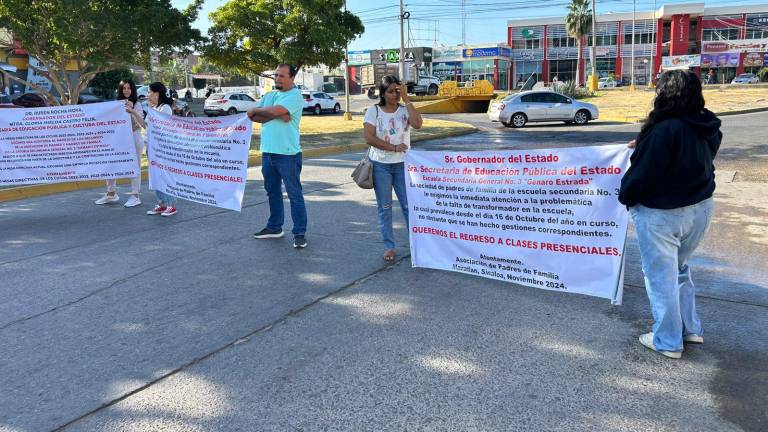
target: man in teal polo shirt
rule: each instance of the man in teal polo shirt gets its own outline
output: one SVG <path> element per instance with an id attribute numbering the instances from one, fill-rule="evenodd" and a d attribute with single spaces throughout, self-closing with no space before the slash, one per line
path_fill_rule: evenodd
<path id="1" fill-rule="evenodd" d="M 285 187 L 290 203 L 295 248 L 303 248 L 307 246 L 306 234 L 307 217 L 300 177 L 302 166 L 302 155 L 299 134 L 299 125 L 304 105 L 301 93 L 293 84 L 297 69 L 294 65 L 282 64 L 276 68 L 274 77 L 275 89 L 263 96 L 258 107 L 248 111 L 247 115 L 252 121 L 262 123 L 261 136 L 262 168 L 265 189 L 267 193 L 270 211 L 270 216 L 265 228 L 254 234 L 254 238 L 261 239 L 283 237 L 284 212 L 281 182 Z"/>

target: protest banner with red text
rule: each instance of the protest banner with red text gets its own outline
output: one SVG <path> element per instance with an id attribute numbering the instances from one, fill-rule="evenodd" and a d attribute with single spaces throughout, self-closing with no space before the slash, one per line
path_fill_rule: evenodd
<path id="1" fill-rule="evenodd" d="M 161 191 L 181 199 L 237 211 L 241 210 L 247 176 L 248 157 L 252 132 L 252 123 L 245 115 L 229 116 L 217 118 L 193 118 L 169 116 L 150 109 L 147 117 L 148 127 L 148 151 L 150 188 Z"/>
<path id="2" fill-rule="evenodd" d="M 405 162 L 409 212 L 412 266 L 456 271 L 538 288 L 584 294 L 611 299 L 616 305 L 622 301 L 623 255 L 629 213 L 617 200 L 620 181 L 629 164 L 630 150 L 624 145 L 611 146 L 519 151 L 444 152 L 408 151 Z"/>
<path id="3" fill-rule="evenodd" d="M 134 177 L 138 175 L 139 163 L 136 153 L 129 115 L 125 111 L 124 101 L 116 101 L 94 104 L 53 107 L 0 109 L 0 185 L 5 186 Z"/>

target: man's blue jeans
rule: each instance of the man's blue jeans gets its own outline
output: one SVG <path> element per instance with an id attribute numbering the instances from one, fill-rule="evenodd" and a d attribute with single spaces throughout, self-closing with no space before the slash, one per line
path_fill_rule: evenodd
<path id="1" fill-rule="evenodd" d="M 386 249 L 394 249 L 395 245 L 392 221 L 392 193 L 393 187 L 402 211 L 406 226 L 408 228 L 408 206 L 405 180 L 404 163 L 383 163 L 372 161 L 373 167 L 373 181 L 377 204 L 379 225 L 384 244 Z"/>
<path id="2" fill-rule="evenodd" d="M 267 193 L 270 211 L 270 216 L 266 228 L 273 230 L 282 229 L 284 222 L 284 212 L 281 182 L 285 187 L 290 203 L 293 226 L 292 234 L 297 235 L 305 235 L 307 227 L 307 215 L 300 178 L 302 167 L 302 152 L 294 155 L 286 155 L 271 153 L 262 153 L 262 173 L 264 180 L 264 187 Z"/>
<path id="3" fill-rule="evenodd" d="M 703 335 L 701 323 L 695 309 L 695 289 L 687 262 L 707 231 L 711 220 L 714 208 L 714 201 L 710 198 L 694 205 L 669 210 L 649 208 L 638 204 L 630 209 L 636 228 L 646 288 L 654 319 L 654 345 L 657 350 L 678 352 L 683 350 L 683 336 L 691 334 Z"/>

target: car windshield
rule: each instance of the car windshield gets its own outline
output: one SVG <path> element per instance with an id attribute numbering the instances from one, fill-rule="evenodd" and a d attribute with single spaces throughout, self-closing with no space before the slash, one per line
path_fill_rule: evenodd
<path id="1" fill-rule="evenodd" d="M 306 100 L 310 100 L 311 99 L 311 95 L 309 94 L 303 94 L 303 98 Z"/>
<path id="2" fill-rule="evenodd" d="M 739 78 L 751 78 L 752 76 L 752 74 L 743 74 L 739 75 Z"/>
<path id="3" fill-rule="evenodd" d="M 509 95 L 502 99 L 503 102 L 508 102 L 515 98 L 518 95 L 516 95 L 512 94 L 514 95 Z"/>
<path id="4" fill-rule="evenodd" d="M 223 94 L 213 94 L 207 99 L 215 100 L 224 99 L 225 95 Z"/>

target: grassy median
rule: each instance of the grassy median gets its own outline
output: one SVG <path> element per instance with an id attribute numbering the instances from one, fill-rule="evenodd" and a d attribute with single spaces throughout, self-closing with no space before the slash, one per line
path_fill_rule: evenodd
<path id="1" fill-rule="evenodd" d="M 599 91 L 593 96 L 582 100 L 598 105 L 601 119 L 608 120 L 631 121 L 639 121 L 645 118 L 652 107 L 653 98 L 655 94 L 652 89 L 639 89 L 632 93 L 626 87 L 603 91 Z M 705 87 L 704 94 L 707 109 L 719 113 L 759 108 L 768 108 L 768 86 L 759 86 L 751 87 L 745 86 L 731 87 L 727 85 L 721 86 Z"/>
<path id="2" fill-rule="evenodd" d="M 353 120 L 346 120 L 340 115 L 323 115 L 317 116 L 304 114 L 300 122 L 301 145 L 304 149 L 364 143 L 363 134 L 363 116 L 353 116 Z M 429 137 L 458 132 L 462 132 L 474 129 L 471 125 L 456 122 L 431 119 L 425 119 L 422 128 L 418 130 L 412 130 L 411 135 L 412 139 L 425 139 Z M 252 151 L 259 149 L 261 124 L 253 122 L 253 138 L 251 146 Z"/>

